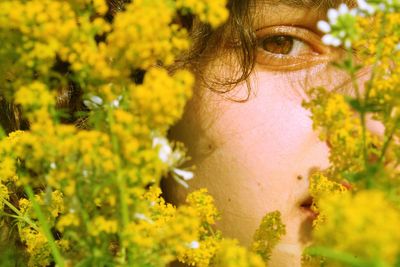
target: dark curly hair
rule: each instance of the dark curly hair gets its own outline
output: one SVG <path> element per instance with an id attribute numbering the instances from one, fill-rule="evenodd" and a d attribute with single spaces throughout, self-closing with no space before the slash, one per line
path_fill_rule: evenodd
<path id="1" fill-rule="evenodd" d="M 250 30 L 251 18 L 248 11 L 250 7 L 252 0 L 230 0 L 227 6 L 230 12 L 230 17 L 227 23 L 216 29 L 211 28 L 209 25 L 199 22 L 197 18 L 190 15 L 179 15 L 176 21 L 189 30 L 192 41 L 192 48 L 179 59 L 173 68 L 185 67 L 190 69 L 197 73 L 197 77 L 201 79 L 201 68 L 198 67 L 207 59 L 220 52 L 221 47 L 225 47 L 230 44 L 224 43 L 224 40 L 232 40 L 226 36 L 235 38 L 241 44 L 235 49 L 235 53 L 241 63 L 240 68 L 239 75 L 233 79 L 213 82 L 223 85 L 227 88 L 236 83 L 246 80 L 254 65 L 254 57 L 255 39 L 254 35 Z M 77 111 L 83 111 L 87 110 L 82 100 L 82 89 L 71 82 L 64 88 L 59 89 L 57 100 L 57 108 L 62 109 L 69 115 L 62 119 L 62 123 L 71 123 L 75 124 L 79 127 L 84 127 L 84 121 Z M 16 130 L 25 130 L 29 129 L 29 122 L 23 118 L 20 108 L 12 103 L 8 102 L 2 94 L 0 89 L 0 125 L 4 130 L 6 134 Z M 124 6 L 130 0 L 107 0 L 109 10 L 106 16 L 107 20 L 112 21 L 115 13 L 124 10 Z M 54 69 L 67 76 L 66 65 L 60 62 L 56 62 Z M 135 82 L 140 82 L 143 78 L 144 73 L 133 69 L 132 78 Z"/>
<path id="2" fill-rule="evenodd" d="M 190 50 L 183 54 L 170 69 L 187 68 L 196 73 L 196 78 L 210 89 L 222 93 L 229 91 L 236 84 L 246 81 L 254 67 L 257 41 L 252 26 L 254 15 L 256 11 L 255 5 L 257 0 L 229 0 L 227 5 L 230 15 L 228 21 L 217 29 L 213 29 L 210 25 L 200 22 L 196 17 L 189 15 L 179 15 L 175 20 L 189 31 L 192 42 Z M 69 115 L 62 119 L 62 123 L 72 123 L 80 127 L 85 127 L 84 120 L 78 111 L 87 111 L 87 107 L 82 102 L 82 89 L 71 82 L 66 88 L 59 89 L 57 100 L 57 108 L 62 109 Z M 0 124 L 6 133 L 20 129 L 25 130 L 29 128 L 29 122 L 23 119 L 20 108 L 7 101 L 1 94 L 1 84 L 0 86 Z M 208 77 L 204 79 L 203 66 L 217 55 L 228 50 L 231 60 L 234 72 L 229 78 Z M 284 0 L 286 4 L 310 7 L 317 7 L 321 5 L 332 7 L 341 2 L 354 2 L 350 0 Z M 109 10 L 105 18 L 111 22 L 115 14 L 123 10 L 126 3 L 132 0 L 107 0 Z M 140 70 L 132 70 L 132 80 L 139 84 L 143 78 L 144 72 Z M 68 75 L 65 64 L 57 61 L 54 68 L 62 74 Z M 258 0 L 267 2 L 272 5 L 281 2 L 281 0 Z"/>

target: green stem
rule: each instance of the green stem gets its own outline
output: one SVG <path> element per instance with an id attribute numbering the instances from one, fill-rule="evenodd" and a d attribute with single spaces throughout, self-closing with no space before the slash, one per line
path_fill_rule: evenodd
<path id="1" fill-rule="evenodd" d="M 16 214 L 18 215 L 17 218 L 21 219 L 27 223 L 31 227 L 37 231 L 39 231 L 39 227 L 31 220 L 20 212 L 15 206 L 4 198 L 2 197 L 0 197 L 0 201 L 4 203 Z"/>
<path id="2" fill-rule="evenodd" d="M 386 24 L 387 20 L 386 18 L 386 14 L 383 14 L 383 16 L 380 30 L 378 38 L 376 44 L 377 48 L 377 52 L 375 57 L 374 64 L 372 68 L 370 82 L 369 82 L 365 91 L 365 101 L 367 102 L 369 98 L 369 93 L 372 88 L 373 88 L 375 75 L 376 75 L 376 69 L 378 66 L 378 64 L 381 59 L 383 51 L 384 46 L 384 42 L 382 42 L 383 36 L 384 38 Z"/>
<path id="3" fill-rule="evenodd" d="M 127 255 L 128 265 L 131 265 L 131 257 L 129 252 L 129 248 L 127 248 L 123 245 L 125 237 L 127 227 L 129 223 L 129 209 L 126 200 L 127 193 L 126 190 L 126 184 L 125 175 L 121 171 L 120 166 L 118 166 L 117 175 L 117 184 L 119 193 L 120 209 L 120 214 L 122 221 L 122 228 L 119 232 L 119 236 L 121 248 L 121 258 L 125 261 Z M 111 140 L 114 152 L 120 154 L 120 151 L 118 141 L 110 131 Z M 110 107 L 107 111 L 107 116 L 110 127 L 114 124 L 114 120 L 113 115 Z"/>
<path id="4" fill-rule="evenodd" d="M 355 90 L 356 96 L 357 99 L 361 106 L 361 109 L 359 114 L 360 124 L 361 122 L 362 139 L 363 155 L 364 167 L 366 170 L 368 163 L 368 154 L 366 142 L 366 124 L 365 119 L 366 113 L 365 109 L 366 101 L 363 100 L 361 96 L 360 90 L 358 84 L 356 74 L 354 70 L 353 63 L 353 59 L 352 55 L 350 55 L 350 59 L 352 63 L 352 68 L 351 73 L 350 73 L 353 86 Z"/>
<path id="5" fill-rule="evenodd" d="M 361 106 L 360 118 L 362 126 L 362 131 L 363 151 L 364 163 L 365 169 L 369 163 L 368 162 L 368 150 L 366 142 L 366 111 L 365 109 L 369 99 L 369 91 L 373 88 L 374 84 L 374 79 L 376 74 L 376 70 L 380 61 L 381 60 L 384 46 L 384 43 L 382 42 L 385 32 L 386 20 L 386 16 L 384 13 L 383 16 L 379 34 L 376 44 L 377 48 L 377 51 L 372 69 L 371 74 L 370 82 L 367 84 L 363 99 L 362 100 L 358 91 L 358 84 L 356 88 L 357 98 Z M 354 83 L 354 75 L 352 72 L 352 78 Z"/>
<path id="6" fill-rule="evenodd" d="M 393 140 L 394 134 L 396 132 L 397 128 L 397 124 L 399 123 L 399 119 L 396 119 L 395 123 L 388 136 L 386 139 L 384 144 L 380 155 L 378 161 L 378 163 L 382 163 L 384 157 L 387 151 L 392 140 Z"/>
<path id="7" fill-rule="evenodd" d="M 4 216 L 20 220 L 23 220 L 23 218 L 21 218 L 21 217 L 17 215 L 11 214 L 4 212 L 0 212 L 0 216 Z"/>
<path id="8" fill-rule="evenodd" d="M 34 210 L 37 216 L 43 232 L 47 239 L 55 262 L 58 267 L 63 267 L 65 266 L 64 261 L 56 245 L 55 241 L 51 232 L 49 226 L 43 213 L 42 212 L 40 207 L 35 198 L 35 196 L 32 189 L 28 184 L 24 188 L 29 198 L 32 203 Z"/>
<path id="9" fill-rule="evenodd" d="M 371 266 L 371 267 L 375 266 L 384 267 L 389 267 L 388 265 L 380 261 L 375 261 L 373 262 L 359 259 L 355 256 L 349 253 L 335 250 L 327 247 L 317 246 L 313 246 L 315 247 L 310 247 L 305 250 L 305 254 L 312 256 L 320 256 L 346 264 L 346 266 L 359 267 L 367 267 Z"/>

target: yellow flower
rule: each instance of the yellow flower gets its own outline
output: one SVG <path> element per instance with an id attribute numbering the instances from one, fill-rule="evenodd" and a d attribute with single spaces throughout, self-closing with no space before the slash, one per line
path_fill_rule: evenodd
<path id="1" fill-rule="evenodd" d="M 203 222 L 208 224 L 211 225 L 215 224 L 215 221 L 220 218 L 218 217 L 220 216 L 214 204 L 214 199 L 209 195 L 207 190 L 206 188 L 202 188 L 189 194 L 186 201 L 189 205 L 196 209 L 199 215 L 199 217 Z"/>
<path id="2" fill-rule="evenodd" d="M 282 236 L 286 234 L 285 225 L 282 223 L 280 211 L 274 211 L 276 212 L 267 213 L 262 220 L 259 227 L 254 234 L 252 246 L 252 251 L 256 253 L 261 256 L 265 263 L 267 263 L 271 255 L 273 248 L 277 245 L 280 240 Z"/>
<path id="3" fill-rule="evenodd" d="M 112 233 L 116 233 L 118 229 L 118 222 L 115 220 L 106 219 L 106 218 L 102 216 L 98 216 L 93 219 L 90 223 L 89 233 L 94 236 L 97 236 L 103 232 L 106 233 L 110 234 Z"/>
<path id="4" fill-rule="evenodd" d="M 195 14 L 199 16 L 200 20 L 203 22 L 209 23 L 211 26 L 216 27 L 225 22 L 228 17 L 228 11 L 225 7 L 228 1 L 224 0 L 205 0 L 201 1 L 191 0 L 177 0 L 177 6 L 180 7 L 187 8 Z"/>
<path id="5" fill-rule="evenodd" d="M 4 200 L 9 200 L 9 193 L 8 188 L 4 185 L 0 183 L 0 212 L 3 211 L 5 203 L 1 200 L 6 199 Z"/>
<path id="6" fill-rule="evenodd" d="M 314 237 L 315 245 L 327 247 L 339 252 L 343 252 L 350 253 L 360 260 L 371 261 L 383 261 L 389 266 L 393 266 L 400 251 L 400 233 L 397 228 L 400 224 L 400 211 L 392 203 L 388 202 L 384 193 L 376 190 L 369 190 L 356 193 L 347 192 L 340 194 L 325 195 L 319 202 L 319 210 L 326 220 L 314 231 Z M 336 263 L 335 259 L 328 259 Z"/>
<path id="7" fill-rule="evenodd" d="M 243 247 L 239 246 L 237 240 L 226 239 L 221 242 L 220 247 L 217 253 L 213 262 L 214 266 L 227 267 L 264 267 L 265 265 L 261 257 L 254 253 L 250 252 Z"/>
<path id="8" fill-rule="evenodd" d="M 57 222 L 56 226 L 59 231 L 64 232 L 66 228 L 73 227 L 77 227 L 81 225 L 80 219 L 76 213 L 74 212 L 70 212 L 68 213 L 60 216 L 60 217 Z"/>

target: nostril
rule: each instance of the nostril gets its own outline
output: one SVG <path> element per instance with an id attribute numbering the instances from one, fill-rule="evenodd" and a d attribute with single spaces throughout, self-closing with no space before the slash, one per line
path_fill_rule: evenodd
<path id="1" fill-rule="evenodd" d="M 312 206 L 314 201 L 313 202 L 313 198 L 311 196 L 309 197 L 303 201 L 302 202 L 300 206 L 302 208 L 307 209 L 311 209 Z"/>

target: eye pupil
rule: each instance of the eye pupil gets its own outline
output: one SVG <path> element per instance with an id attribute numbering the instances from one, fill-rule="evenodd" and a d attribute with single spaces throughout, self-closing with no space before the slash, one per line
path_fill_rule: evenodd
<path id="1" fill-rule="evenodd" d="M 294 43 L 293 37 L 287 36 L 271 36 L 263 40 L 262 45 L 263 49 L 271 53 L 278 54 L 289 54 L 293 47 L 293 41 Z"/>

